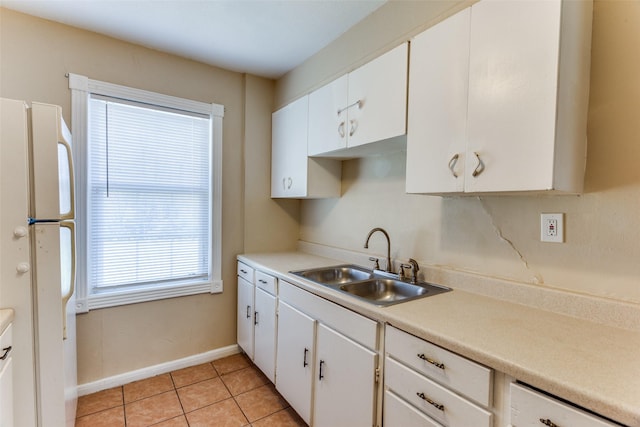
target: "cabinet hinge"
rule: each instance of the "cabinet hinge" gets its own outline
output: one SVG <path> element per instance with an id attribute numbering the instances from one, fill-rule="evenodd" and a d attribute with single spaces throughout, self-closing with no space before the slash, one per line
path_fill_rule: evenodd
<path id="1" fill-rule="evenodd" d="M 375 383 L 379 383 L 380 379 L 380 368 L 378 367 L 376 367 L 375 374 Z"/>

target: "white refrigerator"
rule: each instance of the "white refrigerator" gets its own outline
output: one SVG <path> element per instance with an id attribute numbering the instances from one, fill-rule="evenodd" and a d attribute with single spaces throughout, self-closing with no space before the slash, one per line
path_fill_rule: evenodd
<path id="1" fill-rule="evenodd" d="M 1 189 L 0 206 L 1 232 L 0 308 L 14 308 L 15 314 L 13 325 L 14 341 L 13 401 L 14 405 L 13 424 L 20 427 L 39 426 L 74 426 L 77 400 L 76 334 L 74 293 L 75 279 L 74 183 L 71 150 L 71 135 L 63 119 L 60 106 L 33 102 L 30 106 L 23 101 L 1 99 L 0 112 L 0 181 Z"/>

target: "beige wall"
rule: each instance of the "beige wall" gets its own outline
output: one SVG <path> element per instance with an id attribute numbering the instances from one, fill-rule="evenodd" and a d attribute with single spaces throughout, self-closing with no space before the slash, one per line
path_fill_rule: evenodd
<path id="1" fill-rule="evenodd" d="M 273 105 L 274 81 L 247 75 L 246 82 L 245 119 L 247 123 L 245 136 L 244 171 L 245 176 L 244 197 L 245 220 L 244 249 L 245 253 L 273 251 L 295 250 L 299 229 L 300 202 L 296 200 L 270 199 L 271 120 Z"/>
<path id="2" fill-rule="evenodd" d="M 236 281 L 235 256 L 244 251 L 244 245 L 269 249 L 268 242 L 253 245 L 251 237 L 244 238 L 244 135 L 250 138 L 248 152 L 259 151 L 264 158 L 250 158 L 256 168 L 269 171 L 270 113 L 273 102 L 273 82 L 224 70 L 52 22 L 35 18 L 6 9 L 0 9 L 0 95 L 4 97 L 61 104 L 66 122 L 70 122 L 70 94 L 65 73 L 70 72 L 85 75 L 91 78 L 205 102 L 213 102 L 225 105 L 223 140 L 223 221 L 222 266 L 224 293 L 216 295 L 204 294 L 92 311 L 78 316 L 78 377 L 81 384 L 121 373 L 235 344 Z M 292 215 L 273 202 L 274 209 L 262 209 L 263 221 L 288 224 Z M 276 244 L 275 248 L 294 247 L 298 231 L 296 220 L 294 229 L 290 224 L 283 228 L 290 234 Z M 249 211 L 247 223 L 255 224 L 255 215 Z M 266 236 L 275 237 L 277 232 L 270 229 Z M 268 200 L 262 200 L 261 205 L 269 205 Z"/>
<path id="3" fill-rule="evenodd" d="M 343 162 L 343 195 L 339 199 L 302 201 L 300 240 L 363 252 L 364 239 L 371 227 L 380 226 L 388 230 L 392 240 L 392 256 L 402 258 L 414 257 L 423 264 L 467 271 L 640 304 L 640 133 L 640 1 L 612 1 L 594 2 L 591 80 L 588 131 L 588 157 L 584 194 L 580 196 L 505 196 L 449 198 L 404 194 L 406 153 Z M 361 63 L 361 59 L 381 52 L 413 34 L 422 22 L 434 22 L 442 18 L 432 15 L 449 7 L 450 13 L 464 5 L 456 2 L 402 2 L 393 0 L 336 42 L 278 81 L 276 88 L 276 105 L 282 105 Z M 539 242 L 539 216 L 541 212 L 566 212 L 566 244 L 552 244 Z M 380 255 L 385 251 L 384 238 L 374 236 L 369 250 Z"/>

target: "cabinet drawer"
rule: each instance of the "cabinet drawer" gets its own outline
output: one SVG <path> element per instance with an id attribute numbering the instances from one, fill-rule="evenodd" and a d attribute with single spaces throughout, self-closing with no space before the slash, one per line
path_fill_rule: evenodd
<path id="1" fill-rule="evenodd" d="M 528 388 L 519 384 L 512 383 L 510 387 L 511 389 L 511 426 L 516 427 L 538 426 L 547 425 L 570 426 L 591 427 L 613 427 L 617 425 L 599 418 L 580 409 Z"/>
<path id="2" fill-rule="evenodd" d="M 384 420 L 383 425 L 388 426 L 414 426 L 437 427 L 441 427 L 443 426 L 427 416 L 400 398 L 392 392 L 387 390 L 384 395 Z"/>
<path id="3" fill-rule="evenodd" d="M 492 413 L 476 405 L 405 366 L 390 358 L 385 359 L 385 389 L 392 391 L 446 427 L 492 427 Z"/>
<path id="4" fill-rule="evenodd" d="M 257 287 L 263 289 L 274 296 L 277 295 L 277 279 L 274 277 L 266 274 L 260 271 L 256 270 L 255 272 L 256 284 Z"/>
<path id="5" fill-rule="evenodd" d="M 248 281 L 248 282 L 253 283 L 254 279 L 254 269 L 245 264 L 241 262 L 237 262 L 237 274 L 238 276 L 243 278 Z"/>
<path id="6" fill-rule="evenodd" d="M 400 330 L 391 326 L 387 325 L 385 333 L 385 341 L 386 353 L 391 357 L 409 366 L 430 378 L 464 395 L 486 407 L 492 406 L 492 387 L 493 371 L 488 368 Z"/>
<path id="7" fill-rule="evenodd" d="M 9 325 L 5 330 L 0 337 L 0 357 L 6 355 L 5 359 L 0 361 L 0 372 L 4 367 L 4 365 L 8 363 L 10 359 L 12 350 L 10 348 L 12 345 L 12 325 Z"/>

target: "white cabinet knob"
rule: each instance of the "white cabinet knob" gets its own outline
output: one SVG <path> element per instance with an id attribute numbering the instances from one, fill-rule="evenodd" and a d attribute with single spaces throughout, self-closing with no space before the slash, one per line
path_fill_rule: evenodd
<path id="1" fill-rule="evenodd" d="M 30 264 L 26 262 L 20 262 L 16 267 L 17 272 L 22 274 L 27 273 L 30 269 Z"/>
<path id="2" fill-rule="evenodd" d="M 28 232 L 26 227 L 22 226 L 18 226 L 14 228 L 13 233 L 15 237 L 20 238 L 27 236 Z"/>

